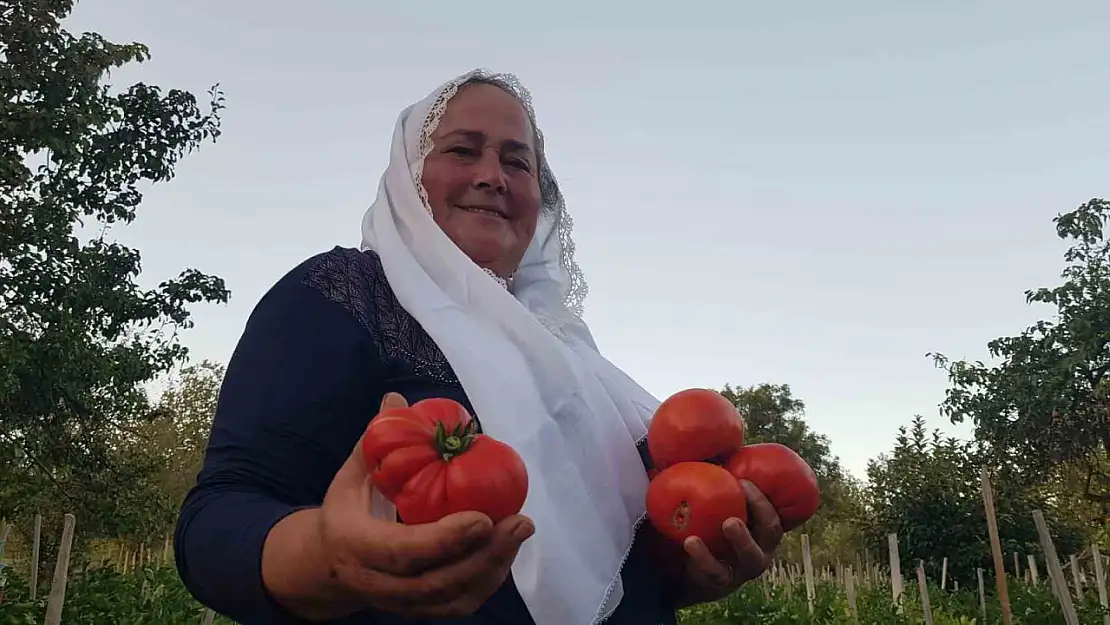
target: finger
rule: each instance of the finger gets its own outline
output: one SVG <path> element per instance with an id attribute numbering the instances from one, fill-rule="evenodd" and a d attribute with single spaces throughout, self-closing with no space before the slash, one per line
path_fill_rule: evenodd
<path id="1" fill-rule="evenodd" d="M 683 546 L 688 556 L 688 573 L 697 585 L 705 587 L 727 587 L 732 581 L 733 574 L 728 565 L 714 556 L 703 541 L 697 537 L 689 537 L 684 541 Z"/>
<path id="2" fill-rule="evenodd" d="M 468 614 L 477 610 L 506 580 L 521 546 L 534 532 L 534 527 L 529 519 L 521 517 L 507 523 L 503 521 L 495 529 L 494 535 L 487 553 L 478 553 L 457 566 L 430 573 L 425 579 L 443 589 L 443 594 L 456 597 L 442 608 L 442 615 Z M 432 616 L 437 616 L 438 608 L 433 608 Z"/>
<path id="3" fill-rule="evenodd" d="M 379 413 L 389 409 L 398 408 L 405 408 L 409 405 L 406 399 L 398 393 L 394 392 L 389 392 L 384 395 L 380 405 Z"/>
<path id="4" fill-rule="evenodd" d="M 752 536 L 764 553 L 771 554 L 776 550 L 781 542 L 783 535 L 783 530 L 780 517 L 774 507 L 766 497 L 755 485 L 748 481 L 742 480 L 741 485 L 744 490 L 748 502 L 749 520 L 749 526 Z"/>
<path id="5" fill-rule="evenodd" d="M 351 506 L 359 505 L 365 510 L 369 505 L 369 490 L 366 483 L 369 473 L 362 451 L 362 437 L 360 437 L 354 446 L 345 463 L 341 467 L 334 478 L 328 492 L 333 499 L 343 496 Z M 388 409 L 408 407 L 407 401 L 400 393 L 390 392 L 384 395 L 380 405 L 379 413 Z M 332 490 L 337 491 L 336 495 L 332 495 Z"/>
<path id="6" fill-rule="evenodd" d="M 374 536 L 367 536 L 360 546 L 363 564 L 368 568 L 399 576 L 416 576 L 428 570 L 462 558 L 489 542 L 492 537 L 493 523 L 484 513 L 467 511 L 449 515 L 435 522 L 415 525 L 406 525 L 386 522 L 375 528 Z"/>
<path id="7" fill-rule="evenodd" d="M 520 545 L 535 531 L 528 517 L 518 516 L 500 522 L 485 545 L 462 558 L 426 572 L 419 576 L 400 576 L 367 569 L 348 571 L 352 585 L 374 595 L 374 602 L 379 608 L 422 617 L 458 616 L 474 611 L 504 583 Z"/>
<path id="8" fill-rule="evenodd" d="M 739 581 L 744 582 L 759 576 L 765 569 L 769 562 L 769 558 L 752 537 L 747 527 L 737 519 L 732 518 L 725 521 L 722 529 L 734 552 L 736 567 L 735 573 Z"/>

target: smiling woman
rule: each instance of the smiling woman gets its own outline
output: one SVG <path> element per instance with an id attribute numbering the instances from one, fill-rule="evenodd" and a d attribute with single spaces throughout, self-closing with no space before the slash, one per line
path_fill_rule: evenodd
<path id="1" fill-rule="evenodd" d="M 541 203 L 537 172 L 535 143 L 529 119 L 519 102 L 502 88 L 491 84 L 472 84 L 462 88 L 452 101 L 433 135 L 434 147 L 424 160 L 423 179 L 434 221 L 472 261 L 503 279 L 509 279 L 518 266 L 535 231 Z"/>
<path id="2" fill-rule="evenodd" d="M 640 535 L 649 465 L 643 443 L 657 400 L 600 355 L 580 312 L 586 287 L 573 257 L 569 216 L 549 165 L 527 92 L 510 76 L 471 72 L 447 83 L 400 114 L 377 198 L 364 217 L 362 250 L 336 248 L 305 261 L 276 284 L 255 308 L 227 369 L 203 469 L 181 512 L 175 537 L 177 566 L 186 585 L 200 601 L 246 625 L 432 623 L 586 625 L 607 619 L 613 625 L 674 624 L 676 605 L 720 597 L 739 586 L 728 571 L 763 571 L 778 539 L 754 541 L 744 527 L 730 533 L 746 562 L 720 564 L 695 543 L 670 589 L 664 582 L 664 569 Z M 527 472 L 527 493 L 521 513 L 496 520 L 477 512 L 456 513 L 430 523 L 406 525 L 370 482 L 373 470 L 358 451 L 360 438 L 379 411 L 400 411 L 427 398 L 452 398 L 474 415 L 482 431 L 516 450 Z M 758 493 L 748 493 L 750 505 L 771 509 Z M 774 513 L 751 515 L 777 525 Z"/>

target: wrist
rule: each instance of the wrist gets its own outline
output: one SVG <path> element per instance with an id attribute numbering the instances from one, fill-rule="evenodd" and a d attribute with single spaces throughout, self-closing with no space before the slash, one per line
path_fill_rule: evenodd
<path id="1" fill-rule="evenodd" d="M 264 544 L 262 560 L 262 579 L 265 590 L 276 603 L 298 617 L 314 621 L 330 620 L 344 617 L 365 608 L 337 582 L 332 573 L 322 530 L 322 510 L 316 507 L 296 511 L 283 518 L 271 528 Z"/>

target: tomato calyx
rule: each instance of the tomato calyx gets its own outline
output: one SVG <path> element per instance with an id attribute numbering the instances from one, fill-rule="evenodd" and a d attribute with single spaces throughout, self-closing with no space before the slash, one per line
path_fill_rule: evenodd
<path id="1" fill-rule="evenodd" d="M 445 461 L 449 461 L 453 458 L 464 453 L 469 449 L 478 433 L 476 421 L 468 421 L 464 423 L 459 423 L 449 433 L 441 421 L 436 424 L 434 439 L 435 448 L 440 457 Z"/>
<path id="2" fill-rule="evenodd" d="M 675 529 L 681 532 L 686 530 L 690 522 L 690 506 L 688 501 L 682 500 L 674 511 L 670 520 Z"/>

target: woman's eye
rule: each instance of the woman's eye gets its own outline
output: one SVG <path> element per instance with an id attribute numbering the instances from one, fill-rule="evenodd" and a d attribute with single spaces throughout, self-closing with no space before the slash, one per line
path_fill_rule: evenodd
<path id="1" fill-rule="evenodd" d="M 530 171 L 530 164 L 526 161 L 521 160 L 517 159 L 512 159 L 514 160 L 510 160 L 509 164 L 514 167 L 520 169 L 524 171 Z"/>
<path id="2" fill-rule="evenodd" d="M 477 151 L 471 148 L 463 146 L 458 146 L 447 149 L 449 153 L 457 154 L 465 156 L 475 156 L 477 153 Z"/>

